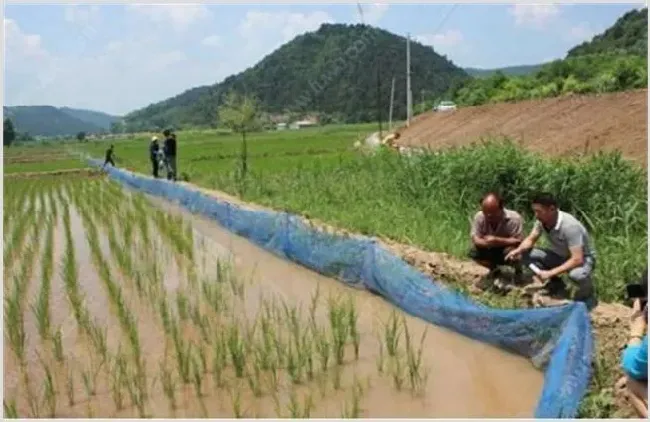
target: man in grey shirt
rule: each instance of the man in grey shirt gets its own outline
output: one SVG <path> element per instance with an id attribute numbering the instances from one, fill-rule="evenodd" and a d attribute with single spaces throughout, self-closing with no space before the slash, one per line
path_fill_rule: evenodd
<path id="1" fill-rule="evenodd" d="M 536 274 L 539 280 L 543 282 L 549 290 L 561 289 L 565 286 L 560 277 L 567 272 L 570 280 L 577 286 L 577 290 L 573 296 L 573 300 L 582 301 L 590 301 L 594 296 L 592 276 L 595 264 L 596 255 L 591 243 L 590 237 L 585 227 L 572 215 L 560 210 L 554 197 L 546 192 L 536 196 L 532 202 L 532 208 L 537 220 L 529 236 L 516 248 L 507 254 L 506 260 L 522 260 L 527 265 L 533 264 L 541 270 Z M 551 248 L 532 248 L 543 233 L 549 241 Z"/>

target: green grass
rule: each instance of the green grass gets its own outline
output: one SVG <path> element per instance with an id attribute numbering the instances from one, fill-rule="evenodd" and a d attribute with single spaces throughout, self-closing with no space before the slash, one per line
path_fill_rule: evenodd
<path id="1" fill-rule="evenodd" d="M 249 173 L 243 185 L 237 172 L 240 143 L 236 135 L 205 132 L 179 133 L 179 174 L 185 173 L 193 183 L 239 195 L 245 200 L 319 219 L 340 227 L 365 234 L 382 236 L 430 250 L 446 252 L 463 259 L 469 246 L 469 224 L 483 192 L 493 189 L 502 191 L 510 207 L 524 214 L 528 230 L 534 222 L 528 199 L 535 190 L 548 190 L 557 195 L 563 209 L 576 215 L 588 228 L 595 241 L 598 258 L 595 276 L 600 300 L 613 301 L 623 299 L 625 282 L 635 277 L 646 266 L 647 224 L 647 196 L 646 173 L 614 154 L 605 154 L 584 159 L 549 159 L 527 152 L 508 142 L 492 142 L 409 159 L 387 152 L 364 157 L 350 148 L 355 140 L 364 138 L 375 125 L 350 125 L 292 131 L 260 133 L 249 136 Z M 123 162 L 136 170 L 149 174 L 148 139 L 115 142 L 116 152 Z M 101 156 L 106 144 L 84 143 L 79 145 L 94 156 Z"/>

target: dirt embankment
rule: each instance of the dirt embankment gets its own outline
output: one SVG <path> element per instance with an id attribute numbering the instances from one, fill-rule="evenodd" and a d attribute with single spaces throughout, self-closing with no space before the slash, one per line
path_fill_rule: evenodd
<path id="1" fill-rule="evenodd" d="M 400 144 L 406 146 L 428 146 L 436 148 L 465 145 L 488 137 L 510 137 L 531 150 L 551 155 L 562 156 L 590 153 L 600 150 L 607 151 L 620 150 L 625 158 L 635 161 L 647 168 L 647 122 L 648 118 L 647 89 L 599 95 L 575 95 L 548 99 L 486 105 L 461 108 L 453 112 L 427 112 L 417 117 L 410 127 L 402 130 Z"/>

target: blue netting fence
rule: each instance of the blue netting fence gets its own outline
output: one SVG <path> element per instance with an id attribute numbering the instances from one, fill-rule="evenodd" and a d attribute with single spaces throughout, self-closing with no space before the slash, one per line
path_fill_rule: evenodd
<path id="1" fill-rule="evenodd" d="M 189 187 L 164 180 L 147 177 L 109 166 L 106 170 L 112 178 L 133 189 L 175 202 L 192 212 L 203 215 L 215 220 L 226 229 L 249 240 L 273 253 L 324 275 L 338 279 L 354 287 L 367 289 L 382 296 L 387 300 L 408 313 L 476 340 L 491 344 L 529 358 L 536 367 L 545 370 L 544 386 L 534 414 L 539 418 L 571 418 L 575 416 L 590 381 L 593 343 L 589 314 L 584 304 L 576 303 L 549 308 L 509 310 L 494 309 L 474 301 L 430 278 L 405 262 L 372 239 L 365 237 L 347 237 L 323 232 L 310 226 L 299 217 L 286 213 L 246 209 L 202 193 Z M 89 160 L 94 166 L 100 166 L 102 161 Z"/>

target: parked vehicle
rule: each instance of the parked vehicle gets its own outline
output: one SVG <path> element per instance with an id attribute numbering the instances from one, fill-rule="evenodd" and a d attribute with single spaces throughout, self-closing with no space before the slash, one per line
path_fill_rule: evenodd
<path id="1" fill-rule="evenodd" d="M 432 109 L 435 111 L 452 111 L 457 109 L 457 107 L 455 103 L 451 101 L 442 101 Z"/>

